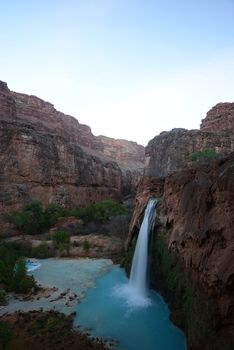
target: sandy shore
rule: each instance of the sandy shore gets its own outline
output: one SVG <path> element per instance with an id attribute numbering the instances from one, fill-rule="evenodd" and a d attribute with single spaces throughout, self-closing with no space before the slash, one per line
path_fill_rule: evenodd
<path id="1" fill-rule="evenodd" d="M 61 312 L 67 315 L 74 312 L 78 302 L 85 296 L 87 289 L 95 286 L 95 282 L 97 278 L 113 268 L 113 264 L 111 260 L 107 259 L 73 259 L 51 258 L 50 259 L 38 260 L 42 266 L 30 273 L 34 276 L 40 288 L 36 293 L 32 293 L 28 295 L 22 295 L 8 294 L 8 305 L 0 307 L 0 316 L 13 313 L 17 311 L 46 310 L 53 310 Z"/>

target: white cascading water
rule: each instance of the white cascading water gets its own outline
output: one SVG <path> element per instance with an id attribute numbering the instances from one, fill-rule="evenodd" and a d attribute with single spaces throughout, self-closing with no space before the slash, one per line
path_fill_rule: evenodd
<path id="1" fill-rule="evenodd" d="M 147 298 L 147 276 L 148 254 L 148 242 L 149 234 L 153 227 L 155 219 L 155 208 L 157 203 L 156 199 L 150 199 L 145 210 L 144 217 L 140 230 L 138 237 L 133 259 L 130 276 L 129 285 L 134 292 L 139 296 L 143 298 Z"/>
<path id="2" fill-rule="evenodd" d="M 145 210 L 143 222 L 142 222 L 137 241 L 135 250 L 131 269 L 130 278 L 127 284 L 116 286 L 113 290 L 113 294 L 124 299 L 130 307 L 147 307 L 151 305 L 151 301 L 147 295 L 147 276 L 148 254 L 148 242 L 149 234 L 153 228 L 156 213 L 155 209 L 157 201 L 156 199 L 149 199 L 147 206 Z"/>

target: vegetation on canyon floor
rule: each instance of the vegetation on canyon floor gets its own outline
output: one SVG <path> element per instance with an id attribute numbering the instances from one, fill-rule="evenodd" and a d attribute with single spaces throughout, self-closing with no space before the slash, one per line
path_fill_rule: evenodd
<path id="1" fill-rule="evenodd" d="M 10 348 L 8 346 L 9 344 L 13 338 L 13 333 L 11 324 L 7 322 L 0 321 L 0 341 L 1 339 L 0 345 L 0 349 L 6 350 Z"/>
<path id="2" fill-rule="evenodd" d="M 51 235 L 47 235 L 51 243 L 42 240 L 41 244 L 34 246 L 29 240 L 13 241 L 0 241 L 0 304 L 4 304 L 6 300 L 6 292 L 13 291 L 17 293 L 28 293 L 35 285 L 34 278 L 27 275 L 26 270 L 26 264 L 25 257 L 30 258 L 46 258 L 58 255 L 63 256 L 69 255 L 71 245 L 70 234 L 63 229 L 59 229 L 54 231 Z M 109 200 L 93 204 L 86 208 L 65 209 L 57 204 L 50 204 L 47 208 L 43 208 L 42 203 L 38 201 L 34 201 L 26 205 L 22 211 L 15 211 L 3 215 L 6 221 L 12 223 L 19 232 L 23 234 L 36 234 L 46 232 L 49 228 L 55 224 L 58 218 L 63 217 L 75 216 L 77 218 L 82 219 L 85 224 L 93 220 L 95 221 L 106 222 L 112 216 L 126 213 L 126 209 L 120 204 Z M 88 253 L 91 245 L 87 239 L 82 243 L 83 251 Z"/>
<path id="3" fill-rule="evenodd" d="M 3 321 L 0 322 L 0 350 L 5 350 L 9 349 L 14 350 L 56 350 L 72 349 L 89 350 L 101 350 L 106 349 L 104 343 L 98 339 L 92 339 L 86 334 L 72 328 L 73 320 L 71 316 L 66 316 L 60 313 L 53 311 L 41 312 L 35 311 L 25 313 L 19 312 L 11 316 L 6 316 Z"/>
<path id="4" fill-rule="evenodd" d="M 13 211 L 10 213 L 6 213 L 2 216 L 6 222 L 12 223 L 19 232 L 25 234 L 36 234 L 41 233 L 54 226 L 59 217 L 74 217 L 82 220 L 85 224 L 93 221 L 104 222 L 108 221 L 110 217 L 117 215 L 125 214 L 127 210 L 124 206 L 116 202 L 109 200 L 98 202 L 84 208 L 78 208 L 68 209 L 63 207 L 56 203 L 49 204 L 45 209 L 40 201 L 35 200 L 25 205 L 21 211 Z"/>
<path id="5" fill-rule="evenodd" d="M 70 236 L 66 231 L 62 230 L 58 230 L 53 234 L 52 238 L 55 249 L 58 249 L 61 256 L 62 254 L 63 256 L 64 252 L 68 255 L 69 255 L 69 251 L 71 246 L 70 240 Z"/>
<path id="6" fill-rule="evenodd" d="M 0 293 L 0 304 L 4 304 L 5 300 L 5 291 L 13 291 L 17 293 L 25 293 L 29 292 L 32 288 L 36 286 L 35 280 L 32 276 L 28 276 L 26 272 L 26 262 L 24 256 L 17 245 L 13 244 L 2 242 L 0 244 L 0 284 L 1 288 Z"/>

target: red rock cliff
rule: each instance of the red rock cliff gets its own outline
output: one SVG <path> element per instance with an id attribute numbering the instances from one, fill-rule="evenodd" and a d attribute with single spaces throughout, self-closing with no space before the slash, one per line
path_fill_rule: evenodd
<path id="1" fill-rule="evenodd" d="M 234 258 L 234 152 L 229 157 L 210 165 L 206 164 L 193 169 L 192 168 L 178 172 L 167 177 L 165 182 L 161 208 L 161 222 L 165 223 L 169 229 L 168 246 L 176 251 L 182 260 L 185 268 L 196 282 L 206 291 L 207 295 L 211 296 L 216 299 L 220 315 L 220 319 L 219 332 L 223 334 L 230 334 L 234 337 Z"/>
<path id="2" fill-rule="evenodd" d="M 234 103 L 219 103 L 210 110 L 207 114 L 206 118 L 202 120 L 200 128 L 202 131 L 217 132 L 224 131 L 228 131 L 233 134 L 234 134 Z"/>
<path id="3" fill-rule="evenodd" d="M 0 121 L 0 136 L 1 140 L 0 147 L 0 212 L 9 209 L 18 208 L 32 199 L 40 199 L 45 206 L 52 202 L 57 202 L 63 205 L 68 206 L 80 205 L 84 206 L 97 201 L 109 198 L 119 200 L 121 195 L 122 188 L 122 174 L 118 165 L 114 162 L 100 158 L 88 152 L 78 145 L 68 143 L 65 139 L 60 136 L 37 132 L 34 128 L 30 126 L 7 121 Z"/>
<path id="4" fill-rule="evenodd" d="M 69 142 L 75 143 L 93 150 L 100 152 L 123 165 L 128 165 L 135 169 L 139 168 L 141 172 L 144 165 L 145 158 L 144 153 L 144 147 L 134 142 L 123 140 L 118 140 L 102 136 L 97 137 L 93 135 L 90 127 L 79 123 L 77 119 L 73 117 L 57 111 L 52 104 L 41 99 L 35 96 L 18 93 L 9 90 L 6 83 L 0 81 L 0 119 L 5 120 L 15 120 L 26 123 L 35 127 L 37 131 L 40 131 L 48 133 L 52 135 L 58 135 L 63 137 Z"/>
<path id="5" fill-rule="evenodd" d="M 145 158 L 145 148 L 135 142 L 125 140 L 121 139 L 115 139 L 104 136 L 98 136 L 98 138 L 101 142 L 103 146 L 103 153 L 107 156 L 116 160 L 120 164 L 128 168 L 132 168 L 142 170 L 144 166 Z"/>
<path id="6" fill-rule="evenodd" d="M 226 155 L 234 150 L 234 134 L 232 135 L 226 132 L 215 133 L 196 130 L 174 129 L 171 131 L 162 133 L 151 140 L 146 148 L 146 164 L 144 172 L 146 176 L 159 176 L 163 177 L 175 171 L 179 170 L 188 166 L 190 162 L 190 156 L 195 152 L 208 149 L 213 150 L 222 155 Z"/>
<path id="7" fill-rule="evenodd" d="M 193 167 L 175 172 L 165 178 L 147 177 L 142 179 L 137 193 L 134 213 L 130 225 L 127 247 L 131 244 L 132 239 L 139 229 L 145 207 L 149 198 L 153 196 L 159 199 L 157 209 L 157 221 L 158 229 L 165 226 L 168 250 L 176 253 L 186 274 L 190 276 L 191 280 L 203 290 L 208 297 L 215 301 L 218 311 L 216 318 L 217 326 L 216 330 L 217 334 L 234 342 L 234 229 L 234 152 L 227 157 L 210 163 L 199 164 Z"/>
<path id="8" fill-rule="evenodd" d="M 52 104 L 37 97 L 10 91 L 5 82 L 0 82 L 0 132 L 1 136 L 0 153 L 0 211 L 10 208 L 20 207 L 26 202 L 35 198 L 40 199 L 45 205 L 53 201 L 66 205 L 87 205 L 95 201 L 111 198 L 120 199 L 122 195 L 127 195 L 134 192 L 139 177 L 142 173 L 144 161 L 144 147 L 132 142 L 109 139 L 108 144 L 103 141 L 104 137 L 97 137 L 92 134 L 90 127 L 79 123 L 75 118 L 57 111 Z M 124 162 L 131 164 L 132 168 L 125 169 Z M 107 151 L 111 145 L 112 151 Z"/>
<path id="9" fill-rule="evenodd" d="M 218 310 L 216 333 L 234 341 L 234 213 L 234 133 L 232 127 L 233 113 L 232 115 L 233 104 L 224 105 L 220 104 L 210 111 L 207 124 L 203 122 L 202 130 L 195 130 L 175 129 L 169 132 L 164 132 L 150 141 L 146 149 L 146 165 L 143 178 L 139 184 L 135 202 L 135 208 L 130 225 L 129 235 L 126 246 L 129 247 L 133 238 L 138 232 L 144 209 L 148 200 L 152 196 L 159 198 L 157 213 L 158 225 L 165 228 L 168 247 L 169 251 L 176 252 L 184 270 L 194 283 L 202 288 L 206 295 L 214 299 Z M 190 157 L 193 152 L 201 151 L 207 149 L 215 150 L 219 155 L 218 159 L 198 162 L 191 162 Z M 217 123 L 216 112 L 220 118 L 220 124 Z"/>
<path id="10" fill-rule="evenodd" d="M 14 99 L 11 94 L 10 90 L 8 88 L 6 83 L 1 81 L 0 82 L 0 117 L 1 119 L 8 118 L 12 120 L 15 120 L 16 116 L 16 104 Z"/>

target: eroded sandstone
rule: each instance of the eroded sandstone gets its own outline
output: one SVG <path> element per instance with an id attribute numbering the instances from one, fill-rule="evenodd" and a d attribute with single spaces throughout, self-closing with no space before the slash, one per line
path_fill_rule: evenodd
<path id="1" fill-rule="evenodd" d="M 190 165 L 191 161 L 191 155 L 195 152 L 206 150 L 212 150 L 221 156 L 226 155 L 233 151 L 234 151 L 234 134 L 232 135 L 226 132 L 215 133 L 196 130 L 174 129 L 171 131 L 162 133 L 151 140 L 146 148 L 146 164 L 144 172 L 145 176 L 150 176 L 163 177 L 173 172 L 184 168 Z"/>
<path id="2" fill-rule="evenodd" d="M 19 209 L 30 200 L 39 199 L 45 206 L 52 202 L 56 202 L 66 206 L 85 206 L 97 201 L 108 199 L 120 200 L 124 196 L 133 194 L 139 178 L 142 174 L 144 162 L 144 147 L 132 142 L 102 137 L 97 137 L 93 135 L 90 127 L 79 123 L 75 118 L 57 111 L 51 103 L 44 101 L 38 97 L 10 91 L 6 83 L 0 81 L 0 135 L 1 139 L 0 150 L 0 212 L 13 209 Z"/>
<path id="3" fill-rule="evenodd" d="M 234 103 L 219 103 L 213 107 L 207 114 L 206 118 L 203 119 L 200 127 L 202 131 L 214 132 L 227 131 L 233 134 L 234 134 Z"/>

